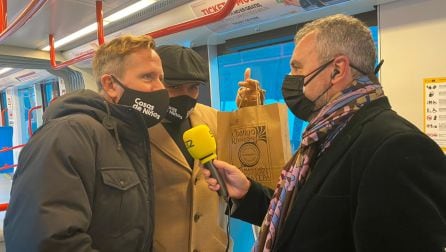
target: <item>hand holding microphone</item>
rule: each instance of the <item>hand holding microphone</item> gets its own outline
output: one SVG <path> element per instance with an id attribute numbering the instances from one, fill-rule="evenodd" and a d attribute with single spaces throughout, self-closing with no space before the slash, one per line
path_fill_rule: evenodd
<path id="1" fill-rule="evenodd" d="M 223 197 L 226 200 L 228 200 L 228 194 L 226 186 L 223 179 L 214 166 L 212 162 L 216 157 L 216 144 L 215 139 L 210 129 L 205 125 L 199 125 L 184 132 L 183 136 L 183 140 L 187 149 L 190 154 L 194 159 L 198 159 L 203 166 L 211 172 L 211 176 L 216 179 L 220 186 L 219 195 Z"/>
<path id="2" fill-rule="evenodd" d="M 242 172 L 236 167 L 220 160 L 214 160 L 216 157 L 216 146 L 215 139 L 210 129 L 205 125 L 199 125 L 190 129 L 184 133 L 183 138 L 187 149 L 193 158 L 199 160 L 207 170 L 209 170 L 211 177 L 215 179 L 217 182 L 207 179 L 210 189 L 216 191 L 218 190 L 219 194 L 227 200 L 228 196 L 235 199 L 241 199 L 248 191 L 250 186 L 250 182 Z M 205 177 L 209 178 L 209 174 L 203 170 Z M 224 174 L 223 178 L 218 171 L 218 170 Z"/>

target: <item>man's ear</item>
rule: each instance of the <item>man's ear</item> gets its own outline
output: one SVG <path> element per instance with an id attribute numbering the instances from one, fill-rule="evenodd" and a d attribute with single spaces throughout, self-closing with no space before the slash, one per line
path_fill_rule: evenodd
<path id="1" fill-rule="evenodd" d="M 341 90 L 345 88 L 346 86 L 350 84 L 353 79 L 351 70 L 350 65 L 350 61 L 348 57 L 343 55 L 338 57 L 337 57 L 334 62 L 334 68 L 331 74 L 331 80 L 334 86 L 339 86 Z"/>
<path id="2" fill-rule="evenodd" d="M 122 92 L 118 87 L 118 85 L 115 85 L 111 76 L 112 75 L 107 74 L 103 74 L 100 79 L 102 87 L 104 91 L 112 100 L 112 101 L 116 103 L 119 99 Z"/>

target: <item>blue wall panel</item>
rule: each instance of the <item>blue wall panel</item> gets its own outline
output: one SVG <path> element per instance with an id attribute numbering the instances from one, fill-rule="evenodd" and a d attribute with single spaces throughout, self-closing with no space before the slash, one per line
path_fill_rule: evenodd
<path id="1" fill-rule="evenodd" d="M 12 147 L 12 140 L 13 128 L 8 126 L 4 126 L 6 127 L 0 127 L 0 149 Z M 6 165 L 13 165 L 13 151 L 11 150 L 12 151 L 0 152 L 0 167 L 2 167 Z M 11 169 L 1 170 L 0 173 L 11 173 L 13 172 L 13 168 L 9 168 Z"/>

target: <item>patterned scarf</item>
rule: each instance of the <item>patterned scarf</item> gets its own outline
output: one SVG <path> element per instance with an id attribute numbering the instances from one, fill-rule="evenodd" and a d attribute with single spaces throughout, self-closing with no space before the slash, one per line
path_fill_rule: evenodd
<path id="1" fill-rule="evenodd" d="M 324 106 L 316 117 L 312 119 L 303 134 L 301 143 L 299 148 L 290 161 L 285 165 L 272 198 L 257 241 L 253 248 L 253 252 L 269 252 L 273 248 L 279 232 L 283 226 L 287 216 L 292 198 L 297 196 L 299 191 L 305 183 L 316 157 L 325 151 L 339 132 L 344 128 L 347 123 L 358 110 L 365 105 L 375 100 L 384 96 L 382 89 L 375 76 L 368 77 L 363 76 L 353 81 L 353 85 L 335 96 L 329 103 Z"/>

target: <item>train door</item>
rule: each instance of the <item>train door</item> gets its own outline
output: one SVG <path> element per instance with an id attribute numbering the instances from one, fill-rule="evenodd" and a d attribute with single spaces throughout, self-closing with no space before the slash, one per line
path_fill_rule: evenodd
<path id="1" fill-rule="evenodd" d="M 27 125 L 31 125 L 31 130 L 35 131 L 37 127 L 37 116 L 32 116 L 32 108 L 36 106 L 37 103 L 36 98 L 36 91 L 34 86 L 29 86 L 18 89 L 18 96 L 20 103 L 20 107 L 19 112 L 21 124 L 20 130 L 21 134 L 21 143 L 25 143 L 29 140 L 30 136 Z"/>

